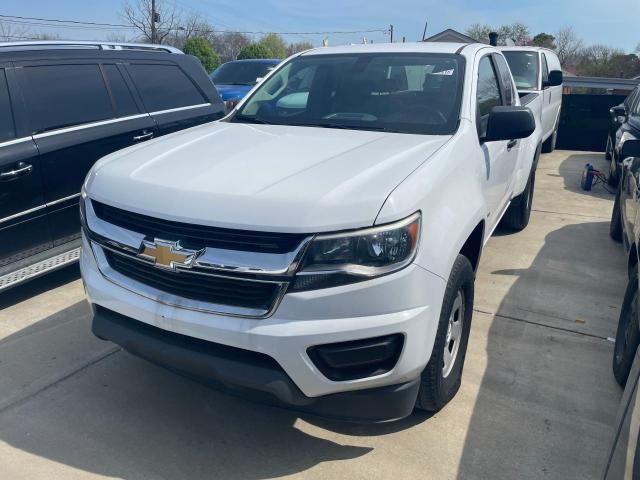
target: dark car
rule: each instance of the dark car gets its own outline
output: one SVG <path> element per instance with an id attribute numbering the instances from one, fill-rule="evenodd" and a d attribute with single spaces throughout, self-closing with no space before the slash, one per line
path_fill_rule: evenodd
<path id="1" fill-rule="evenodd" d="M 80 230 L 78 202 L 82 183 L 89 170 L 98 159 L 112 152 L 158 136 L 221 118 L 224 113 L 224 106 L 215 88 L 197 59 L 165 46 L 63 42 L 0 43 L 0 291 L 77 260 L 80 246 Z"/>
<path id="2" fill-rule="evenodd" d="M 640 139 L 640 86 L 637 86 L 632 92 L 620 105 L 615 106 L 610 109 L 611 118 L 605 156 L 610 162 L 608 181 L 610 185 L 616 186 L 620 178 L 621 166 L 620 149 L 623 143 L 629 139 Z"/>
<path id="3" fill-rule="evenodd" d="M 615 240 L 623 243 L 628 258 L 627 263 L 628 267 L 629 283 L 625 295 L 618 324 L 614 350 L 613 367 L 615 378 L 622 386 L 626 383 L 635 353 L 640 343 L 640 327 L 638 314 L 639 264 L 638 248 L 640 237 L 640 140 L 631 139 L 624 142 L 619 152 L 620 159 L 622 157 L 620 180 L 615 198 L 610 225 L 610 236 Z"/>
<path id="4" fill-rule="evenodd" d="M 640 370 L 640 349 L 635 355 L 632 368 L 618 410 L 611 445 L 608 451 L 602 480 L 636 480 L 640 478 L 640 396 L 639 392 Z"/>
<path id="5" fill-rule="evenodd" d="M 264 77 L 282 61 L 278 59 L 245 59 L 234 61 L 226 62 L 213 71 L 210 76 L 223 100 L 236 103 L 244 97 L 258 81 Z"/>

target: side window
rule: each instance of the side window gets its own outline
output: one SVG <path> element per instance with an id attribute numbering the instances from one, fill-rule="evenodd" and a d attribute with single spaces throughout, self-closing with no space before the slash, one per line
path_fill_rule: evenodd
<path id="1" fill-rule="evenodd" d="M 543 52 L 542 57 L 542 81 L 543 83 L 547 81 L 548 79 L 549 67 L 547 61 L 546 56 Z"/>
<path id="2" fill-rule="evenodd" d="M 481 138 L 486 134 L 486 128 L 489 114 L 493 108 L 502 104 L 500 89 L 497 76 L 492 62 L 489 56 L 485 56 L 480 60 L 478 77 L 477 94 L 477 110 L 476 114 L 478 133 Z"/>
<path id="3" fill-rule="evenodd" d="M 115 104 L 117 114 L 120 117 L 139 113 L 138 108 L 130 91 L 122 75 L 116 65 L 110 64 L 102 66 L 110 90 Z"/>
<path id="4" fill-rule="evenodd" d="M 502 83 L 504 95 L 505 105 L 511 106 L 516 104 L 516 94 L 514 91 L 512 76 L 507 63 L 505 59 L 500 55 L 495 55 L 494 57 L 500 76 Z"/>
<path id="5" fill-rule="evenodd" d="M 9 95 L 8 87 L 4 70 L 0 68 L 0 143 L 15 138 L 15 129 Z"/>
<path id="6" fill-rule="evenodd" d="M 188 106 L 203 104 L 206 100 L 185 73 L 177 65 L 159 64 L 131 64 L 128 69 L 139 92 L 147 111 L 153 112 Z"/>
<path id="7" fill-rule="evenodd" d="M 77 65 L 28 66 L 22 69 L 22 81 L 24 85 L 25 99 L 31 125 L 33 132 L 41 132 L 74 125 L 113 118 L 114 114 L 110 98 L 100 69 L 97 64 L 82 64 Z"/>
<path id="8" fill-rule="evenodd" d="M 627 97 L 624 101 L 623 103 L 627 112 L 629 112 L 633 107 L 635 100 L 635 99 L 638 95 L 639 88 L 637 86 Z"/>

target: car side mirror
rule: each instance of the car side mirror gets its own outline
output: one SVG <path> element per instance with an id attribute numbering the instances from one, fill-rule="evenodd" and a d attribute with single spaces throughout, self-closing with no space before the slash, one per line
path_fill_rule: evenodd
<path id="1" fill-rule="evenodd" d="M 613 116 L 619 117 L 621 116 L 625 117 L 626 115 L 626 108 L 622 105 L 616 105 L 618 106 L 611 107 L 610 112 Z"/>
<path id="2" fill-rule="evenodd" d="M 481 140 L 482 143 L 487 142 L 519 139 L 528 137 L 535 131 L 535 120 L 533 115 L 529 108 L 520 106 L 500 106 L 492 108 L 487 121 L 486 135 Z"/>
<path id="3" fill-rule="evenodd" d="M 558 70 L 554 70 L 549 72 L 547 79 L 543 84 L 543 88 L 558 86 L 562 85 L 563 81 L 563 75 L 562 71 Z"/>
<path id="4" fill-rule="evenodd" d="M 640 157 L 640 140 L 636 140 L 630 139 L 631 140 L 626 140 L 623 144 L 621 148 L 621 158 L 634 157 Z"/>

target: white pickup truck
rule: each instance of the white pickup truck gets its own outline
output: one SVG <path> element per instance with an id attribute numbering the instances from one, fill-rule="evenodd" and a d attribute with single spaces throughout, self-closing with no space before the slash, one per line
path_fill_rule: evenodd
<path id="1" fill-rule="evenodd" d="M 528 224 L 534 187 L 536 145 L 527 140 L 535 128 L 534 116 L 521 105 L 507 64 L 500 50 L 481 44 L 406 43 L 320 48 L 292 56 L 269 75 L 223 120 L 159 138 L 105 157 L 94 166 L 82 189 L 83 246 L 81 268 L 97 337 L 115 342 L 134 354 L 228 390 L 317 415 L 360 421 L 382 421 L 406 417 L 415 408 L 437 411 L 454 397 L 460 386 L 472 318 L 475 274 L 483 247 L 501 218 L 508 228 L 521 229 Z"/>
<path id="2" fill-rule="evenodd" d="M 531 139 L 537 139 L 542 153 L 551 153 L 555 148 L 557 139 L 562 101 L 562 90 L 563 76 L 560 62 L 555 52 L 549 49 L 538 47 L 500 47 L 508 62 L 523 106 L 527 106 L 535 116 L 537 127 Z"/>

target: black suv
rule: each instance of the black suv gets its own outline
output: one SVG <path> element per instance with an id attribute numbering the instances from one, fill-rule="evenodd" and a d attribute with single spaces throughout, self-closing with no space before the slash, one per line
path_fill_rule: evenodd
<path id="1" fill-rule="evenodd" d="M 629 139 L 640 139 L 640 85 L 632 91 L 623 103 L 610 109 L 611 120 L 605 155 L 606 159 L 610 160 L 609 175 L 608 180 L 610 185 L 616 186 L 620 178 L 622 168 L 621 163 L 620 150 L 623 143 Z"/>
<path id="2" fill-rule="evenodd" d="M 78 199 L 85 176 L 97 160 L 112 152 L 158 136 L 221 118 L 224 114 L 224 106 L 213 84 L 197 59 L 170 47 L 145 45 L 52 42 L 27 43 L 0 43 L 0 291 L 77 260 L 80 234 Z"/>

